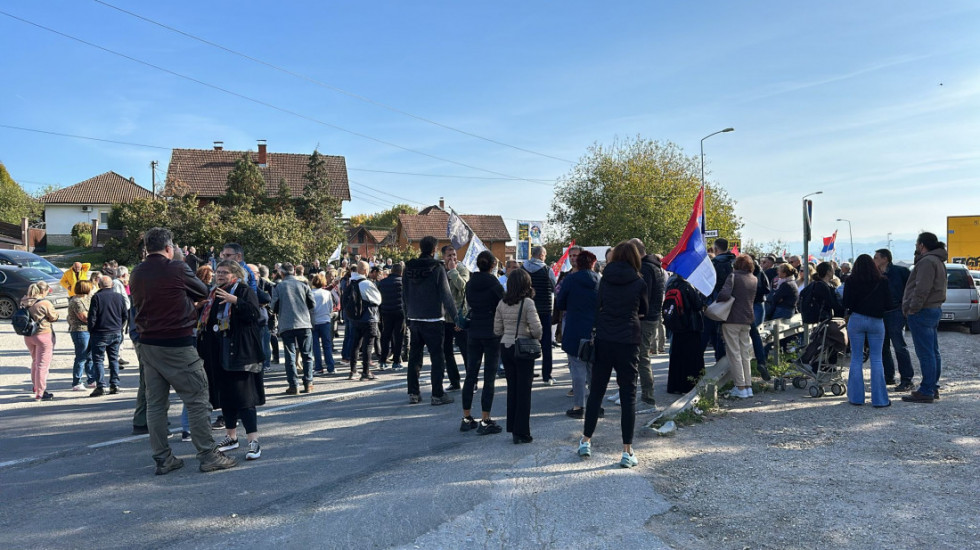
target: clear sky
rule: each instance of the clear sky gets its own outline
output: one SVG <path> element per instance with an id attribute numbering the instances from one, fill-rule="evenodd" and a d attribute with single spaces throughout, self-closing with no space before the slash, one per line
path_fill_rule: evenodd
<path id="1" fill-rule="evenodd" d="M 173 148 L 210 148 L 216 139 L 232 150 L 256 149 L 256 139 L 267 139 L 270 152 L 341 154 L 347 158 L 353 198 L 344 214 L 376 211 L 409 198 L 417 207 L 436 203 L 441 195 L 460 213 L 501 213 L 514 234 L 516 219 L 547 219 L 553 180 L 568 172 L 589 145 L 631 136 L 674 142 L 696 157 L 701 137 L 731 125 L 737 130 L 705 141 L 707 170 L 737 201 L 746 239 L 800 241 L 801 196 L 815 191 L 815 241 L 852 221 L 855 241 L 909 238 L 922 229 L 944 234 L 946 215 L 980 215 L 980 3 L 974 1 L 680 2 L 653 1 L 449 2 L 305 2 L 15 0 L 0 3 L 1 11 L 186 77 L 176 76 L 0 14 L 1 125 L 159 146 L 152 148 L 73 139 L 0 127 L 0 160 L 30 192 L 52 183 L 65 187 L 111 169 L 149 188 L 151 160 L 159 160 L 161 181 Z M 278 67 L 262 65 L 111 8 L 107 3 Z M 496 144 L 402 114 L 385 106 L 507 145 Z"/>

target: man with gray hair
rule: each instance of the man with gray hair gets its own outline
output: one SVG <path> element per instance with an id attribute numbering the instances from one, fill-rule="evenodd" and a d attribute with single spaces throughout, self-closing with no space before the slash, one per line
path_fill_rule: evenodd
<path id="1" fill-rule="evenodd" d="M 312 393 L 313 386 L 312 322 L 315 303 L 310 286 L 297 278 L 294 264 L 287 262 L 282 264 L 281 271 L 284 275 L 283 280 L 273 289 L 271 306 L 273 311 L 279 318 L 279 333 L 285 349 L 286 363 L 285 367 L 288 386 L 285 393 L 289 395 L 297 395 L 297 382 L 296 355 L 298 350 L 302 357 L 303 365 L 303 393 Z"/>
<path id="2" fill-rule="evenodd" d="M 533 299 L 541 323 L 544 328 L 541 341 L 542 355 L 541 376 L 544 383 L 548 385 L 554 385 L 554 380 L 552 374 L 552 339 L 551 326 L 554 291 L 557 281 L 553 271 L 544 262 L 547 252 L 544 246 L 534 246 L 531 250 L 531 258 L 525 261 L 523 268 L 530 275 L 532 287 L 535 292 Z"/>
<path id="3" fill-rule="evenodd" d="M 128 316 L 128 302 L 113 290 L 113 281 L 111 277 L 103 275 L 98 280 L 99 290 L 91 299 L 87 322 L 91 343 L 93 371 L 97 386 L 90 396 L 97 397 L 104 395 L 107 387 L 110 394 L 116 394 L 119 390 L 119 352 L 122 341 L 122 330 L 124 322 Z M 108 356 L 110 375 L 107 385 L 103 363 L 106 356 Z"/>

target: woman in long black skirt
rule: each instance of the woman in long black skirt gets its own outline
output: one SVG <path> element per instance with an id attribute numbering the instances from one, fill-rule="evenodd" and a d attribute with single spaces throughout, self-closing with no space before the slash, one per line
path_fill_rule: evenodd
<path id="1" fill-rule="evenodd" d="M 694 388 L 704 369 L 704 357 L 701 346 L 704 300 L 701 294 L 681 276 L 674 274 L 667 283 L 664 306 L 664 318 L 666 326 L 672 333 L 670 345 L 667 390 L 669 394 L 685 394 Z"/>

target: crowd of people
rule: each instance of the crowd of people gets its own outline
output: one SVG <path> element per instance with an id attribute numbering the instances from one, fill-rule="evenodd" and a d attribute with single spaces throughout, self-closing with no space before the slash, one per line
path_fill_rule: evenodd
<path id="1" fill-rule="evenodd" d="M 120 347 L 127 332 L 139 358 L 140 384 L 133 420 L 134 433 L 148 433 L 158 475 L 184 466 L 169 446 L 167 420 L 171 387 L 183 402 L 181 439 L 194 443 L 202 472 L 234 467 L 238 461 L 224 454 L 239 447 L 238 423 L 245 429 L 246 461 L 262 457 L 256 410 L 266 402 L 266 373 L 285 356 L 286 395 L 315 393 L 314 375 L 330 376 L 347 367 L 349 380 L 371 381 L 377 371 L 406 369 L 408 403 L 421 403 L 420 375 L 427 350 L 431 373 L 431 406 L 455 403 L 450 393 L 462 391 L 460 431 L 488 435 L 508 431 L 515 444 L 531 443 L 532 380 L 554 385 L 552 345 L 566 352 L 573 404 L 566 416 L 584 421 L 577 453 L 587 458 L 613 372 L 618 392 L 608 398 L 620 405 L 623 452 L 620 465 L 629 468 L 639 463 L 632 447 L 637 401 L 655 406 L 652 357 L 669 352 L 666 391 L 677 395 L 691 391 L 704 371 L 704 350 L 712 345 L 716 360 L 728 355 L 733 382 L 732 398 L 752 397 L 752 356 L 763 379 L 769 379 L 766 349 L 758 331 L 763 320 L 790 318 L 799 310 L 815 309 L 818 320 L 850 314 L 852 356 L 847 398 L 856 405 L 864 404 L 865 390 L 861 360 L 865 342 L 871 347 L 871 405 L 890 406 L 886 383 L 912 403 L 937 400 L 941 362 L 935 335 L 939 308 L 945 298 L 945 250 L 934 234 L 919 235 L 915 273 L 894 264 L 887 248 L 856 258 L 854 265 L 765 257 L 730 252 L 726 239 L 715 239 L 711 254 L 717 285 L 705 296 L 682 277 L 663 268 L 661 255 L 649 252 L 638 238 L 608 248 L 603 262 L 582 247 L 569 248 L 567 271 L 548 266 L 544 246 L 531 247 L 529 261 L 500 263 L 488 250 L 478 254 L 475 273 L 458 261 L 456 250 L 431 237 L 421 240 L 418 257 L 403 263 L 356 257 L 333 265 L 280 263 L 272 266 L 245 263 L 245 251 L 235 242 L 197 257 L 195 248 L 179 249 L 167 229 L 155 228 L 145 233 L 145 259 L 132 270 L 107 262 L 98 273 L 76 262 L 61 281 L 71 295 L 67 318 L 75 353 L 71 388 L 98 397 L 120 391 Z M 52 399 L 46 383 L 55 337 L 51 323 L 58 319 L 44 282 L 33 284 L 21 304 L 39 324 L 38 332 L 24 338 L 32 358 L 33 393 L 37 399 Z M 507 384 L 505 428 L 491 416 L 497 378 L 502 374 Z M 909 324 L 923 375 L 919 387 L 913 391 L 910 355 L 901 332 Z M 707 304 L 732 302 L 725 322 L 715 321 L 703 314 Z M 472 410 L 483 367 L 479 418 Z M 900 378 L 897 382 L 889 343 L 894 347 Z M 211 430 L 224 428 L 225 437 L 216 443 Z M 343 329 L 338 361 L 333 348 Z M 456 348 L 462 357 L 462 374 L 456 360 Z M 212 409 L 221 413 L 212 423 Z"/>

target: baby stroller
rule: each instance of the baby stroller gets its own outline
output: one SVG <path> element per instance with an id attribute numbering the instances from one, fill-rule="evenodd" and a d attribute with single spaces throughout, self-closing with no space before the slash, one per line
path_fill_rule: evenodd
<path id="1" fill-rule="evenodd" d="M 846 328 L 846 321 L 841 318 L 831 318 L 816 324 L 810 333 L 810 340 L 799 359 L 794 364 L 794 369 L 799 374 L 791 379 L 795 388 L 802 389 L 809 385 L 809 393 L 811 397 L 822 397 L 828 385 L 834 396 L 845 395 L 847 386 L 842 377 L 844 355 L 848 350 L 849 343 Z"/>

